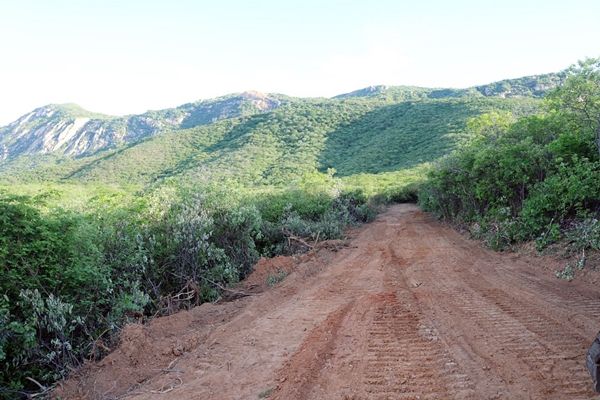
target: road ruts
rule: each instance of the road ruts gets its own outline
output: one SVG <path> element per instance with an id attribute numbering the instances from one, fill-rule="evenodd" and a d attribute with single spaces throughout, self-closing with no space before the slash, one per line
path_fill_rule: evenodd
<path id="1" fill-rule="evenodd" d="M 460 372 L 457 364 L 440 342 L 436 333 L 430 329 L 425 329 L 420 320 L 420 316 L 401 303 L 394 293 L 380 295 L 374 319 L 369 329 L 368 350 L 364 380 L 366 394 L 365 398 L 380 399 L 464 399 L 472 397 L 473 389 L 468 376 Z"/>
<path id="2" fill-rule="evenodd" d="M 592 330 L 574 326 L 570 319 L 574 314 L 596 321 L 586 325 L 600 327 L 600 291 L 587 287 L 581 292 L 550 276 L 531 275 L 532 265 L 522 261 L 507 265 L 505 256 L 484 249 L 410 206 L 400 206 L 380 219 L 378 229 L 363 235 L 357 250 L 369 262 L 364 269 L 375 268 L 381 277 L 380 293 L 359 298 L 353 309 L 370 309 L 370 316 L 354 326 L 343 322 L 338 336 L 354 337 L 353 347 L 361 355 L 352 357 L 352 365 L 359 365 L 358 371 L 345 371 L 343 357 L 337 357 L 343 346 L 332 345 L 326 365 L 312 383 L 313 388 L 297 398 L 314 399 L 324 398 L 361 400 L 372 399 L 567 399 L 580 400 L 597 398 L 590 390 L 590 380 L 582 362 Z M 354 273 L 355 265 L 347 265 L 345 280 Z"/>
<path id="3" fill-rule="evenodd" d="M 397 205 L 355 232 L 348 246 L 325 258 L 322 265 L 315 266 L 316 260 L 298 264 L 296 271 L 273 289 L 245 300 L 245 307 L 235 318 L 215 324 L 205 342 L 181 356 L 168 368 L 177 369 L 177 377 L 162 372 L 137 386 L 127 399 L 188 400 L 203 398 L 220 400 L 268 398 L 272 400 L 581 400 L 600 399 L 591 389 L 591 381 L 584 367 L 585 351 L 600 328 L 600 288 L 582 282 L 558 280 L 548 271 L 535 265 L 542 259 L 490 251 L 437 221 L 413 205 Z M 181 384 L 170 389 L 174 381 Z"/>

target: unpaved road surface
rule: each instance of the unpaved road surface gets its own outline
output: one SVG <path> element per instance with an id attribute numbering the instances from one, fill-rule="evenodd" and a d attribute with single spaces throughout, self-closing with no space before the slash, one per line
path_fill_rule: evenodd
<path id="1" fill-rule="evenodd" d="M 126 390 L 117 385 L 85 394 L 88 398 L 169 399 L 443 399 L 595 399 L 584 364 L 584 353 L 600 327 L 600 289 L 584 282 L 567 282 L 556 279 L 546 270 L 532 264 L 543 259 L 491 252 L 439 223 L 413 205 L 399 205 L 391 208 L 374 222 L 358 229 L 347 247 L 325 257 L 299 262 L 293 273 L 273 289 L 220 306 L 210 305 L 210 313 L 223 306 L 223 317 L 201 322 L 187 314 L 186 331 L 170 336 L 171 342 L 197 331 L 205 332 L 183 344 L 169 363 Z M 127 368 L 118 357 L 106 363 L 85 381 L 102 389 L 102 379 L 110 368 Z M 138 360 L 133 368 L 146 368 Z M 147 343 L 146 352 L 154 347 Z"/>

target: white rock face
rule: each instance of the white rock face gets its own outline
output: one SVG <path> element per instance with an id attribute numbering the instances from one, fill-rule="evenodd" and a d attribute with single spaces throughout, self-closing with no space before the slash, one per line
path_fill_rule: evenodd
<path id="1" fill-rule="evenodd" d="M 117 144 L 119 138 L 125 135 L 124 123 L 114 123 L 120 118 L 102 118 L 94 119 L 87 116 L 74 115 L 55 105 L 51 105 L 39 108 L 27 114 L 5 127 L 0 129 L 0 145 L 2 149 L 0 156 L 5 159 L 24 154 L 36 154 L 57 153 L 76 156 L 102 149 Z M 115 129 L 110 129 L 110 126 L 115 126 Z M 118 129 L 121 125 L 122 129 Z"/>
<path id="2" fill-rule="evenodd" d="M 282 101 L 277 97 L 256 92 L 246 92 L 239 95 L 232 95 L 212 100 L 207 100 L 188 104 L 172 109 L 152 111 L 143 114 L 123 117 L 114 117 L 95 114 L 86 111 L 75 105 L 50 105 L 38 108 L 27 114 L 5 127 L 0 127 L 0 161 L 23 155 L 55 153 L 62 155 L 75 156 L 88 155 L 98 151 L 137 141 L 156 134 L 162 130 L 176 128 L 188 128 L 213 122 L 225 118 L 231 118 L 252 113 L 267 112 L 282 105 Z"/>
<path id="3" fill-rule="evenodd" d="M 57 135 L 56 142 L 52 150 L 57 150 L 63 146 L 67 146 L 71 141 L 90 119 L 88 118 L 76 118 L 69 127 Z"/>

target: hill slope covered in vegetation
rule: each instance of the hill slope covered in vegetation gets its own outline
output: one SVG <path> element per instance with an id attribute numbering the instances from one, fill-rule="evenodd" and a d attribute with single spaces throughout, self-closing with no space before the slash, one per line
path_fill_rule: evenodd
<path id="1" fill-rule="evenodd" d="M 377 173 L 394 171 L 432 161 L 451 151 L 460 141 L 467 119 L 492 110 L 506 110 L 520 115 L 533 112 L 537 107 L 534 99 L 465 98 L 430 100 L 392 104 L 366 99 L 296 101 L 266 113 L 229 119 L 185 129 L 168 130 L 142 141 L 85 157 L 67 157 L 55 154 L 22 156 L 0 164 L 0 181 L 19 182 L 52 181 L 151 184 L 168 178 L 189 181 L 231 178 L 247 185 L 283 183 L 306 173 L 334 168 L 339 176 L 347 176 L 359 173 Z"/>

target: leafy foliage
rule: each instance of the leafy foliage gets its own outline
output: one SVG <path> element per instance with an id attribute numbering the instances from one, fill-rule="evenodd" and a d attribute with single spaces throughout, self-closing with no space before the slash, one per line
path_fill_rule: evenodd
<path id="1" fill-rule="evenodd" d="M 420 196 L 421 205 L 447 219 L 471 224 L 472 232 L 486 241 L 493 248 L 503 248 L 515 242 L 535 239 L 540 249 L 566 235 L 572 237 L 571 230 L 583 231 L 589 218 L 596 218 L 600 212 L 600 159 L 596 140 L 600 125 L 600 77 L 597 60 L 588 60 L 570 69 L 564 85 L 556 89 L 547 100 L 545 113 L 521 118 L 516 121 L 496 113 L 480 116 L 469 123 L 471 140 L 463 147 L 444 159 L 432 170 Z M 589 240 L 578 242 L 580 250 L 594 247 L 594 229 L 590 229 Z M 561 277 L 571 278 L 575 270 L 571 266 L 560 273 Z"/>
<path id="2" fill-rule="evenodd" d="M 322 239 L 339 238 L 345 226 L 367 220 L 374 215 L 363 193 L 342 191 L 341 181 L 329 175 L 315 173 L 304 177 L 296 188 L 253 189 L 229 187 L 222 190 L 208 186 L 194 189 L 163 187 L 152 192 L 124 197 L 117 193 L 98 191 L 88 199 L 85 209 L 62 209 L 48 203 L 52 196 L 28 196 L 3 193 L 0 197 L 0 331 L 0 387 L 7 389 L 0 396 L 11 398 L 37 389 L 26 377 L 50 384 L 84 359 L 99 357 L 123 323 L 141 316 L 172 312 L 218 298 L 221 288 L 236 282 L 250 272 L 259 256 L 298 251 L 287 239 L 291 236 Z"/>

